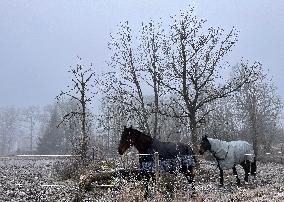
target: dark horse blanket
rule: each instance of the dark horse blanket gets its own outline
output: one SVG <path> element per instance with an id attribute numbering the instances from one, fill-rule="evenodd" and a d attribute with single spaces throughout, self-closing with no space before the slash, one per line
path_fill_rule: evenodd
<path id="1" fill-rule="evenodd" d="M 139 159 L 140 165 L 140 169 L 143 171 L 154 172 L 155 167 L 154 162 L 154 153 L 158 151 L 160 163 L 160 169 L 167 172 L 174 172 L 180 167 L 178 166 L 194 167 L 196 162 L 195 159 L 194 154 L 192 150 L 188 145 L 180 143 L 162 142 L 156 139 L 154 139 L 152 145 L 148 148 L 147 153 L 148 154 L 141 155 Z"/>

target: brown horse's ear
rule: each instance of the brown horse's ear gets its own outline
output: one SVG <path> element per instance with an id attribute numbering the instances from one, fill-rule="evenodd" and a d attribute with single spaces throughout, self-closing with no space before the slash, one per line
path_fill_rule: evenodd
<path id="1" fill-rule="evenodd" d="M 124 124 L 124 130 L 127 128 Z"/>
<path id="2" fill-rule="evenodd" d="M 130 129 L 132 129 L 132 125 L 131 124 Z"/>

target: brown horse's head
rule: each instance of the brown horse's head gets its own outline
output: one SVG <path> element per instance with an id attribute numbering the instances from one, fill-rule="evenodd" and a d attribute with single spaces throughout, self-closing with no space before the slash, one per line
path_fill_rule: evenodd
<path id="1" fill-rule="evenodd" d="M 132 131 L 131 133 L 132 129 L 132 125 L 130 128 L 128 128 L 125 126 L 124 125 L 124 129 L 121 135 L 121 137 L 120 142 L 118 147 L 118 151 L 120 155 L 123 155 L 126 150 L 133 145 L 134 137 Z"/>

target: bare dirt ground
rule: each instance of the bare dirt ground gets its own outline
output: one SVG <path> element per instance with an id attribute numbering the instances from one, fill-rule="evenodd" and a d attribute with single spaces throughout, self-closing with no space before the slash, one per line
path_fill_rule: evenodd
<path id="1" fill-rule="evenodd" d="M 119 189 L 94 188 L 94 190 L 87 192 L 83 192 L 78 189 L 78 180 L 58 180 L 53 171 L 53 164 L 55 160 L 41 159 L 23 159 L 15 157 L 16 158 L 0 158 L 0 201 L 41 201 L 45 202 L 62 201 L 80 201 L 79 198 L 83 201 L 143 201 L 143 185 L 139 182 L 127 182 L 123 180 L 119 180 Z M 213 162 L 205 161 L 201 165 L 197 172 L 195 187 L 195 194 L 191 186 L 187 184 L 185 180 L 182 176 L 178 176 L 174 182 L 172 195 L 170 197 L 162 191 L 155 191 L 155 187 L 151 189 L 151 196 L 147 201 L 284 201 L 284 165 L 273 163 L 264 163 L 258 162 L 257 178 L 250 178 L 250 183 L 246 184 L 241 180 L 242 185 L 237 188 L 235 178 L 230 170 L 224 172 L 225 181 L 225 186 L 220 188 L 218 185 L 218 170 Z M 243 179 L 243 173 L 242 168 L 238 167 L 239 176 Z"/>

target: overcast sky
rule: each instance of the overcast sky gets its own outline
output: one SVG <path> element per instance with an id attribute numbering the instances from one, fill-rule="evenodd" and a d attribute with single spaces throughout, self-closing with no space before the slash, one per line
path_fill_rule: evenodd
<path id="1" fill-rule="evenodd" d="M 147 22 L 150 18 L 160 18 L 165 19 L 165 25 L 168 17 L 188 8 L 189 3 L 195 6 L 195 12 L 198 17 L 207 20 L 206 26 L 219 26 L 227 30 L 235 26 L 240 32 L 239 41 L 230 56 L 231 64 L 235 64 L 243 57 L 251 62 L 260 61 L 265 67 L 270 69 L 270 74 L 278 88 L 278 92 L 284 99 L 284 0 L 198 0 L 192 1 L 136 0 L 42 0 L 0 0 L 0 107 L 9 106 L 23 106 L 36 105 L 41 106 L 52 103 L 59 91 L 65 89 L 68 82 L 68 66 L 76 64 L 76 56 L 78 55 L 95 64 L 96 68 L 103 70 L 106 66 L 105 62 L 108 58 L 107 44 L 110 32 L 115 32 L 120 21 L 129 21 L 133 29 L 137 28 L 143 20 Z"/>

